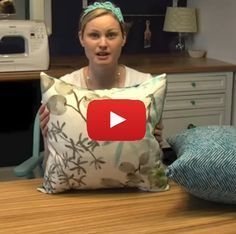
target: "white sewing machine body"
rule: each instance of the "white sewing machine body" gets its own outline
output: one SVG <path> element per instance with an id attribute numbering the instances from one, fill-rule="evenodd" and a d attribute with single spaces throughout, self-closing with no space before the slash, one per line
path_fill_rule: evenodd
<path id="1" fill-rule="evenodd" d="M 49 66 L 49 52 L 48 37 L 45 25 L 42 21 L 22 20 L 0 20 L 0 72 L 17 71 L 47 70 Z"/>

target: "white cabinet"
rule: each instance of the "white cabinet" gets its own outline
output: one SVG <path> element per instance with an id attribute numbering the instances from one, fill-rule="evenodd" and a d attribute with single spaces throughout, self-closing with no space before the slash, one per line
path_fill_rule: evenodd
<path id="1" fill-rule="evenodd" d="M 234 87 L 233 96 L 232 107 L 233 105 L 232 110 L 232 125 L 236 127 L 236 73 L 234 73 Z"/>
<path id="2" fill-rule="evenodd" d="M 179 132 L 192 126 L 217 125 L 227 125 L 231 124 L 232 100 L 233 72 L 219 72 L 215 73 L 195 73 L 173 74 L 167 74 L 168 85 L 163 115 L 164 130 L 163 135 L 166 137 Z"/>

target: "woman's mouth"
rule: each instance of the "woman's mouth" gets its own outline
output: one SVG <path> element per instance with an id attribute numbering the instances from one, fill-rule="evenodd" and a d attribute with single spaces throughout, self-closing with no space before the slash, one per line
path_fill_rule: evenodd
<path id="1" fill-rule="evenodd" d="M 101 59 L 105 59 L 111 54 L 107 52 L 100 52 L 95 54 Z"/>

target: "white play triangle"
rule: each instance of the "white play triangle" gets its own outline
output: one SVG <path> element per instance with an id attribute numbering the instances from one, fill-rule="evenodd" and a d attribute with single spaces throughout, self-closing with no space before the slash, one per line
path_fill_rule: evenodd
<path id="1" fill-rule="evenodd" d="M 110 112 L 110 128 L 111 128 L 125 121 L 126 121 L 126 119 L 120 116 L 113 112 Z"/>

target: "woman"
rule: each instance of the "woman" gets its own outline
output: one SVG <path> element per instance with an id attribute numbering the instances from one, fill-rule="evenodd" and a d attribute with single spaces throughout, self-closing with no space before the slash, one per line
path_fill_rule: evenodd
<path id="1" fill-rule="evenodd" d="M 64 76 L 60 78 L 69 83 L 85 88 L 94 90 L 97 89 L 107 89 L 115 87 L 125 87 L 139 84 L 152 77 L 150 73 L 142 73 L 118 63 L 122 48 L 126 41 L 126 36 L 124 20 L 120 9 L 109 2 L 104 2 L 102 3 L 96 2 L 87 7 L 82 14 L 80 18 L 78 35 L 81 44 L 84 48 L 84 50 L 89 62 L 87 66 Z M 45 137 L 48 131 L 47 124 L 49 120 L 49 113 L 43 104 L 39 109 L 40 117 L 40 124 L 43 136 Z M 162 123 L 159 123 L 154 133 L 158 141 L 162 146 Z"/>

